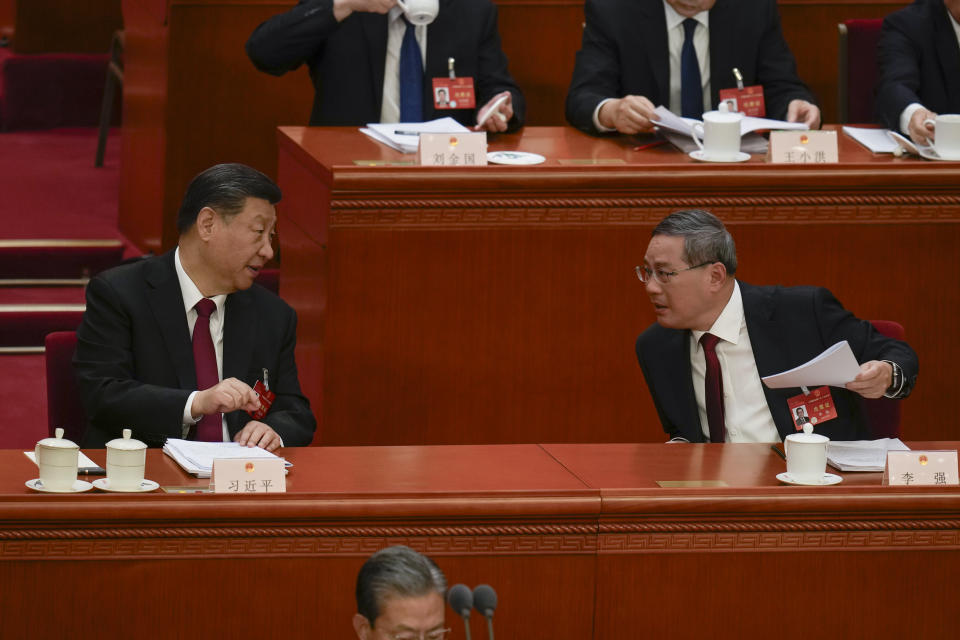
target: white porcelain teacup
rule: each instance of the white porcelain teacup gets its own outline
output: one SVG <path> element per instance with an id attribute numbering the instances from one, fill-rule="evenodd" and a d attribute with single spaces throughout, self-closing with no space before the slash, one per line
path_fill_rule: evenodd
<path id="1" fill-rule="evenodd" d="M 439 0 L 397 0 L 397 4 L 403 11 L 409 22 L 415 25 L 428 25 L 432 23 L 439 13 Z"/>
<path id="2" fill-rule="evenodd" d="M 63 438 L 64 429 L 58 427 L 55 431 L 55 437 L 42 439 L 35 445 L 35 455 L 39 470 L 39 477 L 40 483 L 44 489 L 52 491 L 71 491 L 77 479 L 79 446 L 71 441 Z"/>
<path id="3" fill-rule="evenodd" d="M 110 489 L 122 491 L 134 491 L 139 490 L 144 479 L 146 444 L 138 440 L 131 439 L 131 429 L 124 429 L 122 433 L 123 437 L 109 441 L 106 445 L 107 459 L 106 466 L 107 478 Z"/>
<path id="4" fill-rule="evenodd" d="M 789 434 L 785 440 L 785 449 L 787 461 L 787 473 L 794 481 L 802 483 L 816 483 L 822 481 L 826 471 L 828 438 L 824 435 L 812 433 L 813 427 L 809 423 L 804 425 L 804 433 Z"/>
<path id="5" fill-rule="evenodd" d="M 925 119 L 924 124 L 933 126 L 935 131 L 933 146 L 939 156 L 946 160 L 960 160 L 960 114 L 940 114 L 934 119 Z"/>
<path id="6" fill-rule="evenodd" d="M 703 123 L 693 123 L 693 139 L 701 150 L 704 160 L 731 161 L 737 159 L 740 152 L 741 134 L 741 122 L 744 117 L 742 113 L 734 112 L 710 111 L 703 114 Z M 703 142 L 699 141 L 702 136 Z"/>

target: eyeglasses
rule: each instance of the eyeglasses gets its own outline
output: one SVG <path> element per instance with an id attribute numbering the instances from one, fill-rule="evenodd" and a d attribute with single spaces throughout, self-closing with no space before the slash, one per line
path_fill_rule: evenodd
<path id="1" fill-rule="evenodd" d="M 446 628 L 429 631 L 402 631 L 394 633 L 389 636 L 394 640 L 444 640 L 451 630 L 450 628 Z"/>
<path id="2" fill-rule="evenodd" d="M 704 267 L 712 264 L 716 261 L 709 261 L 697 265 L 672 271 L 668 271 L 661 269 L 653 269 L 643 266 L 636 266 L 635 269 L 638 279 L 646 285 L 652 280 L 661 285 L 668 285 L 679 273 Z"/>

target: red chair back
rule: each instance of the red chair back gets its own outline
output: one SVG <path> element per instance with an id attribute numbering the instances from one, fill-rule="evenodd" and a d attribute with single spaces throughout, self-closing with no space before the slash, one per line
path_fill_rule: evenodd
<path id="1" fill-rule="evenodd" d="M 78 444 L 81 443 L 86 427 L 86 418 L 72 364 L 72 360 L 77 341 L 75 331 L 64 331 L 47 334 L 45 341 L 45 351 L 48 419 L 48 433 L 52 437 L 56 427 L 64 427 L 64 437 Z"/>
<path id="2" fill-rule="evenodd" d="M 851 19 L 839 24 L 838 97 L 838 119 L 840 123 L 869 123 L 875 120 L 874 112 L 875 90 L 878 77 L 877 48 L 882 22 L 881 18 L 874 19 Z"/>
<path id="3" fill-rule="evenodd" d="M 882 397 L 877 399 L 866 399 L 862 402 L 867 421 L 872 431 L 874 438 L 900 438 L 901 409 L 900 400 Z M 897 322 L 884 320 L 874 320 L 870 322 L 876 331 L 888 337 L 899 340 L 903 340 L 905 336 L 904 327 Z"/>

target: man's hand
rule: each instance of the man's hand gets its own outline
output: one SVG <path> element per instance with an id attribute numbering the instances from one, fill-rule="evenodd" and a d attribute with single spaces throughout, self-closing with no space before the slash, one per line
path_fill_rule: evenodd
<path id="1" fill-rule="evenodd" d="M 794 99 L 788 104 L 788 108 L 786 120 L 789 122 L 801 122 L 807 125 L 812 129 L 816 129 L 820 127 L 821 121 L 821 116 L 819 108 L 815 105 L 802 99 Z"/>
<path id="2" fill-rule="evenodd" d="M 480 125 L 473 127 L 476 131 L 484 130 L 490 132 L 501 132 L 506 131 L 509 120 L 513 117 L 512 100 L 512 94 L 508 91 L 503 91 L 490 99 L 477 113 L 477 121 L 480 122 L 486 115 L 486 113 L 498 99 L 505 95 L 508 97 L 498 106 L 497 111 L 493 113 Z"/>
<path id="3" fill-rule="evenodd" d="M 926 119 L 935 119 L 937 114 L 924 108 L 918 108 L 911 117 L 908 127 L 909 136 L 915 143 L 926 146 L 932 144 L 934 140 L 934 127 L 923 124 Z"/>
<path id="4" fill-rule="evenodd" d="M 861 365 L 860 372 L 853 381 L 846 384 L 846 388 L 857 393 L 866 398 L 880 398 L 892 384 L 893 376 L 893 366 L 887 362 L 872 360 Z"/>
<path id="5" fill-rule="evenodd" d="M 354 12 L 365 12 L 385 14 L 396 4 L 396 0 L 334 0 L 333 5 L 333 13 L 336 20 L 340 22 Z"/>
<path id="6" fill-rule="evenodd" d="M 268 425 L 259 421 L 251 420 L 234 436 L 234 442 L 244 446 L 252 447 L 258 446 L 268 451 L 273 451 L 280 447 L 282 443 L 280 436 Z"/>
<path id="7" fill-rule="evenodd" d="M 620 133 L 633 134 L 652 131 L 655 106 L 646 98 L 642 96 L 627 95 L 623 98 L 610 100 L 603 104 L 598 114 L 598 121 L 605 127 L 615 129 Z"/>
<path id="8" fill-rule="evenodd" d="M 191 407 L 191 413 L 194 418 L 217 413 L 225 413 L 237 410 L 254 411 L 260 408 L 259 398 L 255 391 L 245 383 L 235 378 L 228 378 L 214 386 L 199 392 L 195 395 Z"/>

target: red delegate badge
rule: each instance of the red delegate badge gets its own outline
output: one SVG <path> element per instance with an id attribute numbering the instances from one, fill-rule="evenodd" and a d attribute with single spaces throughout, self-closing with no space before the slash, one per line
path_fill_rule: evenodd
<path id="1" fill-rule="evenodd" d="M 432 79 L 434 104 L 436 109 L 474 109 L 476 104 L 473 77 L 438 77 Z"/>
<path id="2" fill-rule="evenodd" d="M 829 386 L 823 386 L 813 390 L 808 395 L 801 394 L 787 399 L 793 422 L 798 432 L 802 430 L 801 418 L 807 418 L 814 427 L 822 423 L 837 417 L 836 409 Z"/>

